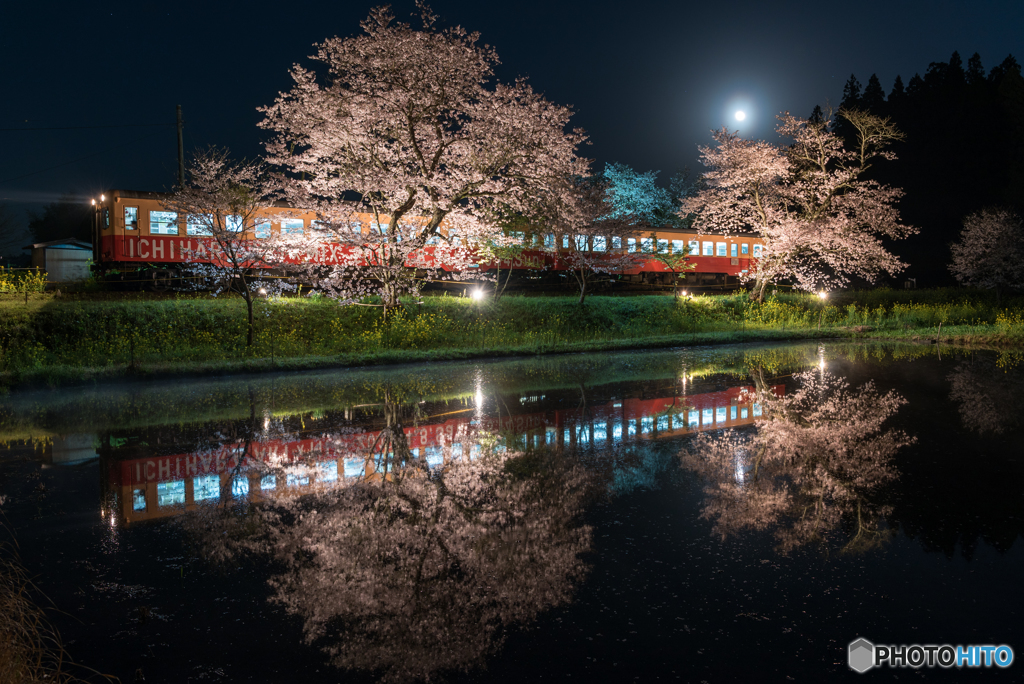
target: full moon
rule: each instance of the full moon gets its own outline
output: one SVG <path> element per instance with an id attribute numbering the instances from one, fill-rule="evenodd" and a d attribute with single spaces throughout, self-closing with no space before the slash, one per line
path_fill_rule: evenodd
<path id="1" fill-rule="evenodd" d="M 735 112 L 735 119 L 739 121 L 741 121 L 745 120 L 746 116 L 745 112 L 741 110 Z"/>

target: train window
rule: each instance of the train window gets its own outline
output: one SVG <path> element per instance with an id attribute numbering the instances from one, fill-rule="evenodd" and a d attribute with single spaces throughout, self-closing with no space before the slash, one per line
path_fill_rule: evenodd
<path id="1" fill-rule="evenodd" d="M 634 238 L 628 238 L 628 252 L 637 252 L 637 240 Z"/>
<path id="2" fill-rule="evenodd" d="M 748 409 L 746 408 L 742 408 L 740 413 L 740 417 L 744 420 L 748 418 Z"/>
<path id="3" fill-rule="evenodd" d="M 225 218 L 225 226 L 227 232 L 234 233 L 242 232 L 244 229 L 244 223 L 242 217 L 235 215 L 227 215 Z"/>
<path id="4" fill-rule="evenodd" d="M 733 257 L 737 257 L 738 255 L 738 246 L 735 242 L 730 245 L 730 256 Z"/>
<path id="5" fill-rule="evenodd" d="M 255 237 L 258 239 L 265 239 L 270 237 L 271 233 L 271 221 L 264 219 L 258 219 L 255 223 Z"/>
<path id="6" fill-rule="evenodd" d="M 698 241 L 690 241 L 688 246 L 689 250 L 688 253 L 695 256 L 700 254 L 699 244 Z"/>
<path id="7" fill-rule="evenodd" d="M 753 247 L 753 255 L 756 259 L 757 258 L 761 256 L 762 249 L 761 245 L 756 245 L 756 243 Z"/>
<path id="8" fill-rule="evenodd" d="M 569 247 L 569 236 L 565 235 L 567 236 L 563 236 L 562 241 L 562 248 L 564 249 L 568 249 Z"/>
<path id="9" fill-rule="evenodd" d="M 212 235 L 210 228 L 213 223 L 213 217 L 210 213 L 203 215 L 191 215 L 187 217 L 186 224 L 186 230 L 188 235 L 201 236 L 208 236 Z"/>
<path id="10" fill-rule="evenodd" d="M 138 207 L 134 207 L 126 206 L 124 209 L 124 216 L 125 230 L 138 230 Z"/>
<path id="11" fill-rule="evenodd" d="M 337 461 L 324 461 L 318 462 L 319 476 L 319 482 L 335 482 L 338 480 L 339 472 Z"/>
<path id="12" fill-rule="evenodd" d="M 652 253 L 654 250 L 654 238 L 642 238 L 642 250 L 647 253 Z"/>
<path id="13" fill-rule="evenodd" d="M 146 489 L 133 489 L 133 511 L 146 511 Z"/>
<path id="14" fill-rule="evenodd" d="M 379 235 L 383 235 L 387 234 L 390 225 L 386 223 L 382 224 L 378 223 L 371 225 L 371 230 L 375 229 Z M 282 221 L 282 228 L 284 224 Z"/>
<path id="15" fill-rule="evenodd" d="M 282 219 L 280 231 L 282 235 L 303 235 L 304 224 L 302 219 Z M 384 229 L 386 232 L 387 227 L 385 223 Z"/>
<path id="16" fill-rule="evenodd" d="M 725 242 L 717 242 L 716 245 L 716 252 L 718 257 L 723 257 L 727 256 L 727 246 Z"/>
<path id="17" fill-rule="evenodd" d="M 607 251 L 607 238 L 603 236 L 593 236 L 593 251 L 598 252 L 602 252 Z"/>
<path id="18" fill-rule="evenodd" d="M 582 235 L 574 236 L 574 241 L 576 250 L 581 251 L 586 251 L 589 245 L 589 241 L 588 236 Z"/>
<path id="19" fill-rule="evenodd" d="M 555 244 L 555 236 L 552 234 L 545 234 L 543 240 L 543 244 L 545 248 L 554 248 Z"/>
<path id="20" fill-rule="evenodd" d="M 174 481 L 158 483 L 157 488 L 157 502 L 160 507 L 182 504 L 185 502 L 185 480 L 176 480 Z"/>
<path id="21" fill-rule="evenodd" d="M 702 252 L 704 256 L 714 256 L 714 243 L 706 241 L 703 244 L 703 252 Z"/>
<path id="22" fill-rule="evenodd" d="M 177 212 L 159 211 L 150 211 L 150 234 L 178 235 Z"/>
<path id="23" fill-rule="evenodd" d="M 685 254 L 685 244 L 683 240 L 672 240 L 672 252 L 675 254 Z"/>
<path id="24" fill-rule="evenodd" d="M 735 406 L 731 406 L 730 409 L 730 419 L 732 420 L 736 420 L 737 418 L 737 407 Z"/>
<path id="25" fill-rule="evenodd" d="M 664 253 L 669 251 L 669 241 L 666 239 L 658 239 L 658 251 Z"/>
<path id="26" fill-rule="evenodd" d="M 350 222 L 349 226 L 352 233 L 358 235 L 362 234 L 362 224 L 357 221 L 353 222 Z M 451 234 L 451 231 L 448 232 Z"/>
<path id="27" fill-rule="evenodd" d="M 248 477 L 244 475 L 235 475 L 231 481 L 231 492 L 234 497 L 243 498 L 248 496 L 250 487 Z"/>
<path id="28" fill-rule="evenodd" d="M 275 475 L 266 475 L 261 478 L 260 485 L 261 490 L 271 490 L 276 489 L 277 484 L 277 480 Z"/>
<path id="29" fill-rule="evenodd" d="M 716 407 L 715 411 L 716 417 L 716 422 L 722 422 L 726 421 L 727 417 L 727 407 Z"/>
<path id="30" fill-rule="evenodd" d="M 198 476 L 193 478 L 193 500 L 197 502 L 210 499 L 219 499 L 220 495 L 220 479 L 218 474 L 211 474 L 210 475 Z"/>
<path id="31" fill-rule="evenodd" d="M 622 241 L 621 237 L 613 236 L 612 239 L 612 249 L 617 250 L 622 250 Z"/>
<path id="32" fill-rule="evenodd" d="M 748 255 L 749 251 L 749 247 L 748 243 L 742 243 L 741 247 L 741 251 L 740 249 L 742 255 Z"/>

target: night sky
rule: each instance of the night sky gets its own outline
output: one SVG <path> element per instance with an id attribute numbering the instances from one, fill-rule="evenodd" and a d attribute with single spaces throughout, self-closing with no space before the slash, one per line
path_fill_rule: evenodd
<path id="1" fill-rule="evenodd" d="M 592 144 L 582 151 L 600 170 L 606 162 L 620 161 L 640 170 L 661 169 L 662 180 L 686 166 L 699 170 L 697 145 L 709 144 L 709 130 L 726 124 L 747 136 L 771 139 L 775 114 L 785 109 L 806 117 L 817 103 L 839 103 L 844 83 L 853 72 L 863 85 L 876 72 L 887 93 L 898 73 L 906 83 L 915 72 L 924 73 L 931 61 L 947 61 L 955 49 L 964 60 L 979 51 L 986 71 L 1010 54 L 1024 59 L 1024 2 L 920 2 L 792 3 L 571 2 L 551 0 L 499 4 L 437 0 L 431 4 L 444 25 L 461 24 L 498 49 L 500 80 L 524 76 L 552 101 L 574 106 L 574 124 L 588 131 Z M 11 3 L 0 23 L 0 91 L 5 94 L 0 124 L 0 195 L 21 219 L 68 191 L 87 199 L 105 188 L 167 190 L 176 180 L 175 104 L 184 107 L 186 152 L 211 144 L 229 147 L 238 156 L 258 156 L 266 133 L 257 128 L 258 106 L 271 103 L 278 91 L 290 88 L 289 67 L 313 52 L 312 44 L 330 36 L 356 34 L 371 2 L 284 3 L 140 2 L 78 3 Z M 28 234 L 0 235 L 0 257 L 27 243 Z M 393 5 L 398 18 L 414 22 L 412 1 Z M 12 128 L 104 127 L 73 130 L 11 130 Z M 749 116 L 739 127 L 732 116 L 739 107 Z"/>

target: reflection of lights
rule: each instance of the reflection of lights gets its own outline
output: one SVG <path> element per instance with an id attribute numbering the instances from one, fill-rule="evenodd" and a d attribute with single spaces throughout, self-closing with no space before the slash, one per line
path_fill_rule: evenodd
<path id="1" fill-rule="evenodd" d="M 483 402 L 483 395 L 482 390 L 478 388 L 475 395 L 475 403 L 478 408 L 482 406 Z"/>

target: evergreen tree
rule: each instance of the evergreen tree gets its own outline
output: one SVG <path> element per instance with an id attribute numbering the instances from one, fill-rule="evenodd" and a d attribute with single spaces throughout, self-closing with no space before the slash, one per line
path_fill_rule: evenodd
<path id="1" fill-rule="evenodd" d="M 89 242 L 92 238 L 92 208 L 86 203 L 77 199 L 72 194 L 64 194 L 56 201 L 46 205 L 41 214 L 30 213 L 29 230 L 36 242 L 46 242 L 68 238 L 73 238 Z"/>
<path id="2" fill-rule="evenodd" d="M 814 124 L 818 124 L 823 123 L 824 119 L 824 114 L 819 104 L 815 106 L 809 118 L 809 121 Z"/>
<path id="3" fill-rule="evenodd" d="M 844 87 L 842 100 L 840 104 L 840 109 L 848 109 L 850 110 L 862 108 L 861 99 L 861 85 L 853 73 Z"/>
<path id="4" fill-rule="evenodd" d="M 969 85 L 977 85 L 985 81 L 985 75 L 980 56 L 976 51 L 969 59 L 965 77 Z"/>
<path id="5" fill-rule="evenodd" d="M 907 95 L 916 95 L 923 91 L 924 87 L 924 81 L 916 72 L 913 77 L 909 80 L 907 87 Z"/>
<path id="6" fill-rule="evenodd" d="M 962 61 L 957 51 L 954 51 L 951 56 L 946 75 L 947 82 L 954 85 L 963 83 L 965 80 L 965 74 Z"/>
<path id="7" fill-rule="evenodd" d="M 884 114 L 885 104 L 885 95 L 878 78 L 876 74 L 872 74 L 861 98 L 861 108 L 865 109 L 871 113 L 876 115 L 880 115 Z"/>
<path id="8" fill-rule="evenodd" d="M 893 87 L 889 96 L 889 102 L 900 101 L 905 95 L 905 88 L 901 76 L 897 75 L 894 82 Z"/>

